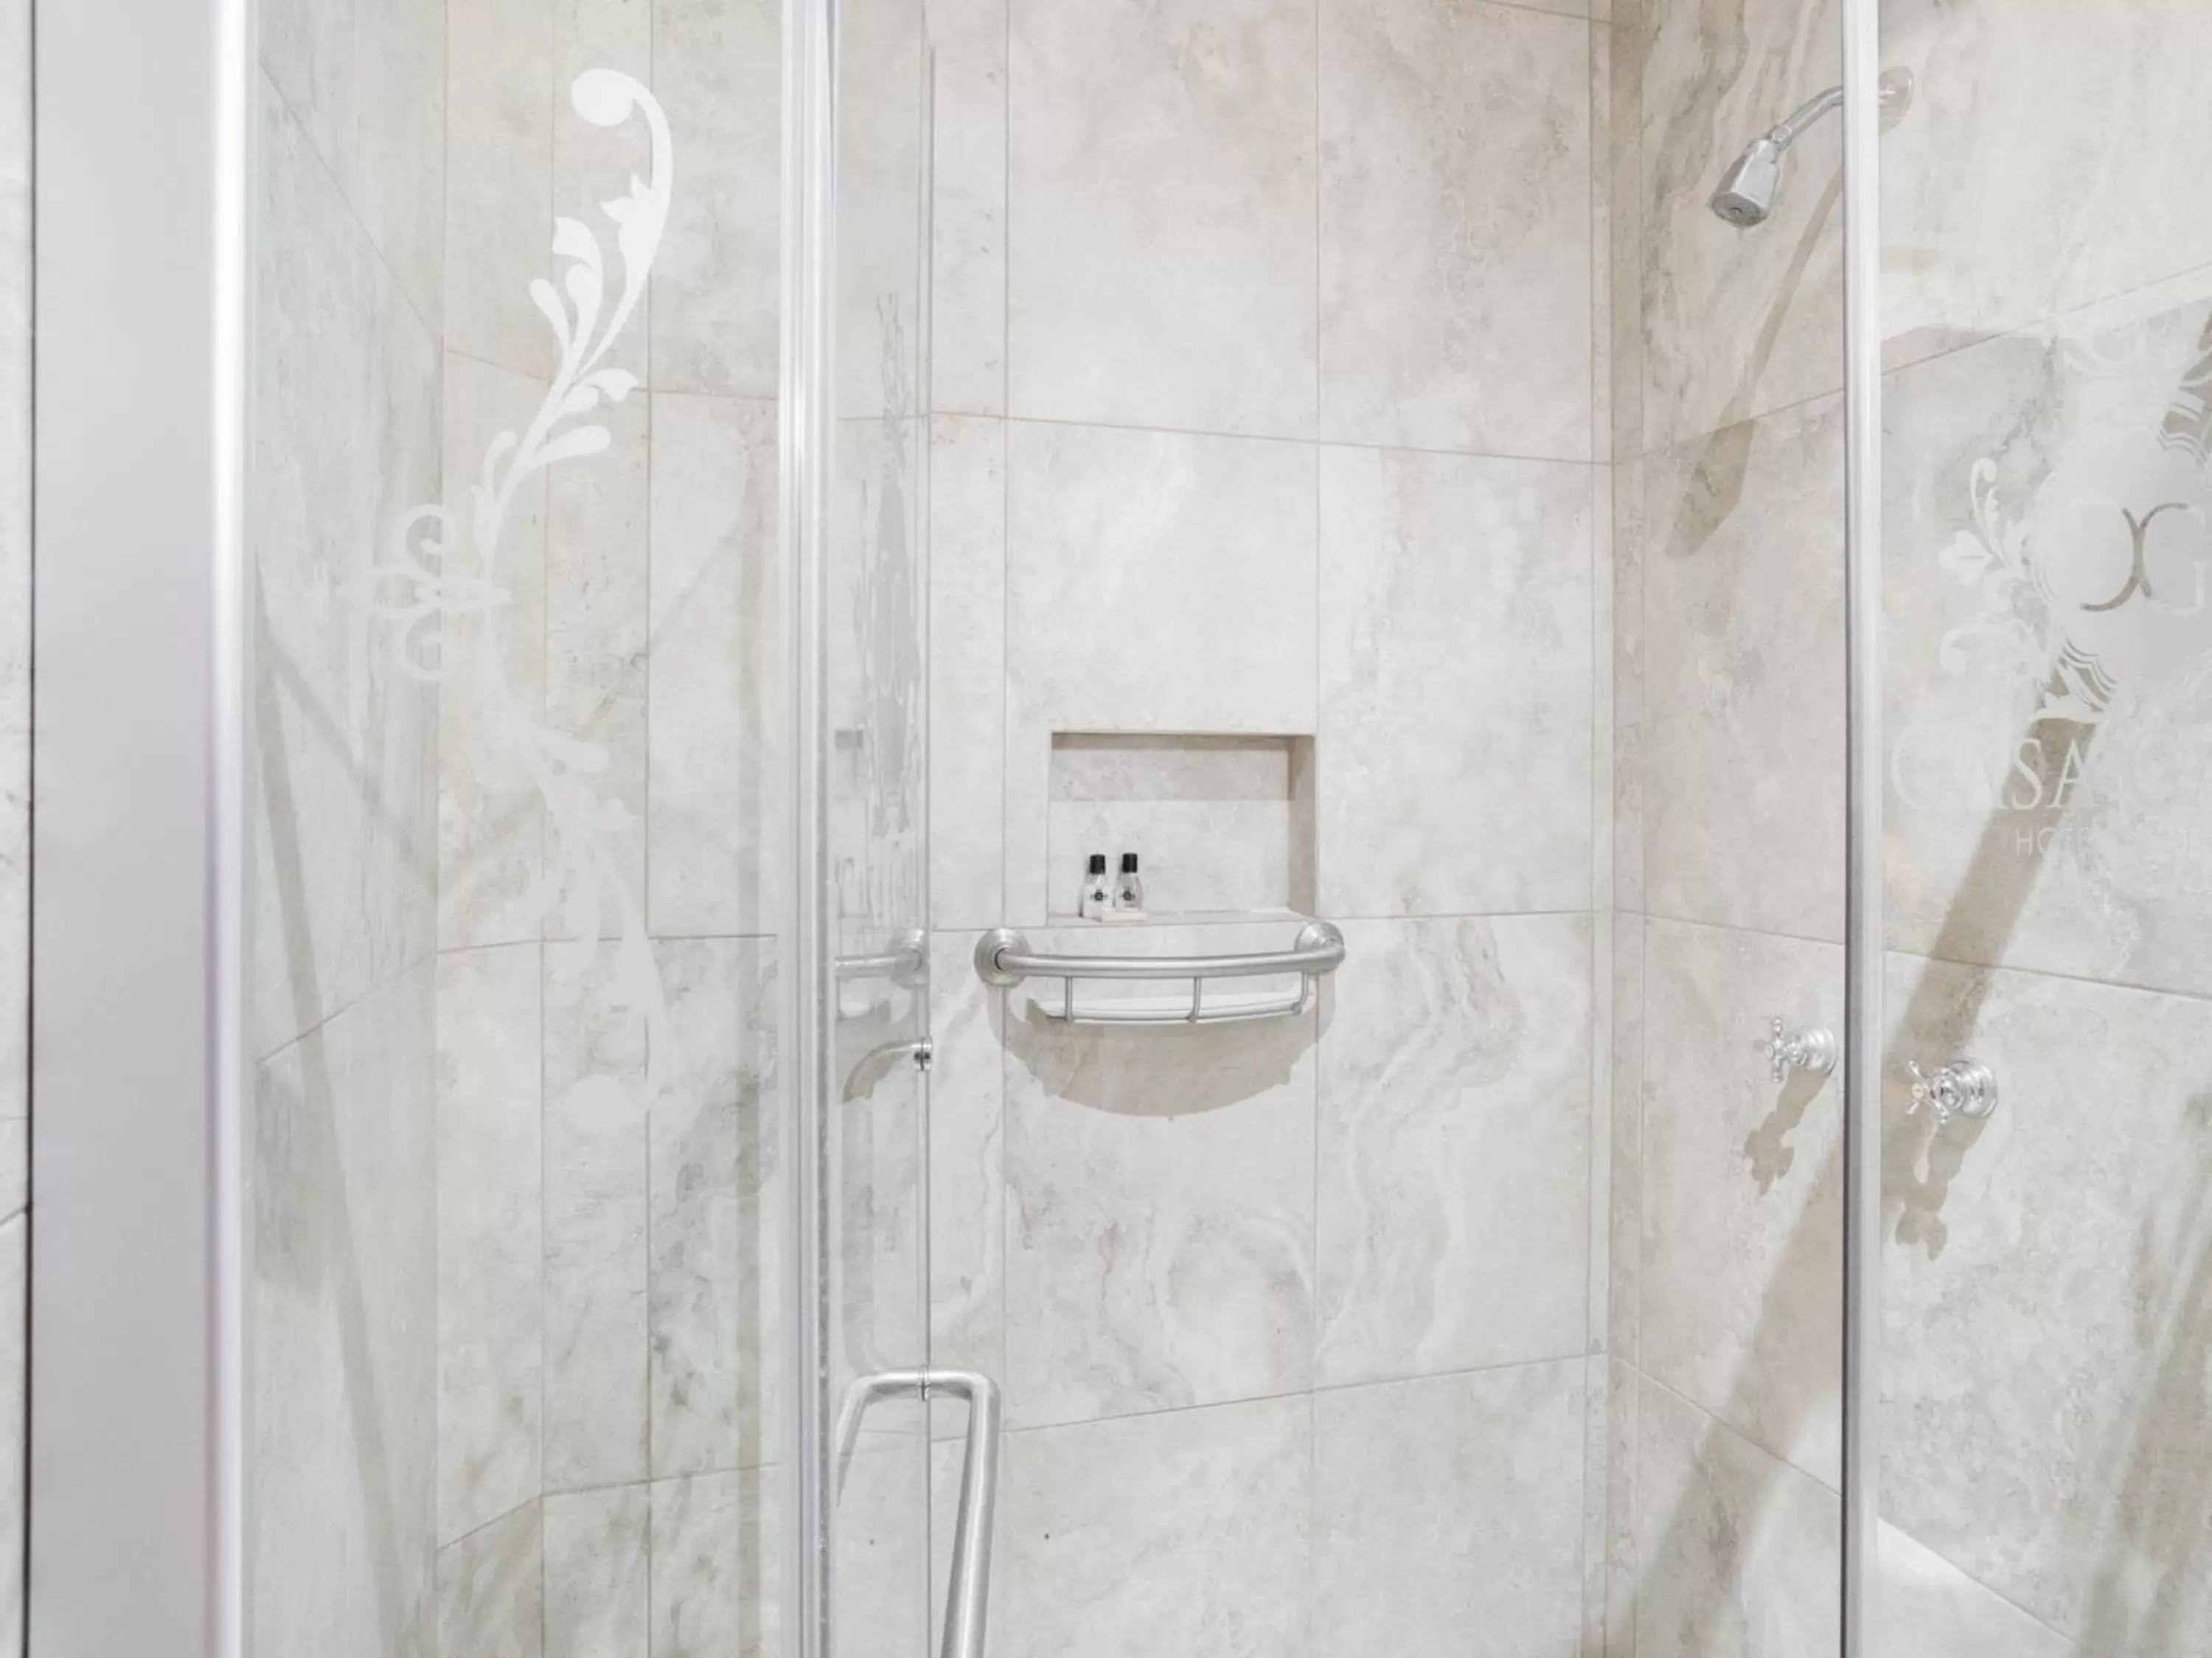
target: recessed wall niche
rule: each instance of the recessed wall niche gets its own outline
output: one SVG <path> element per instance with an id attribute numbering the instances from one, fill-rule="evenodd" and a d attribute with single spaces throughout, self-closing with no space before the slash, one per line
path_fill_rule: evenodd
<path id="1" fill-rule="evenodd" d="M 1049 913 L 1059 919 L 1076 913 L 1088 856 L 1100 852 L 1115 871 L 1124 851 L 1139 854 L 1149 917 L 1311 914 L 1315 891 L 1312 741 L 1296 735 L 1064 732 L 1052 736 L 1047 831 Z"/>

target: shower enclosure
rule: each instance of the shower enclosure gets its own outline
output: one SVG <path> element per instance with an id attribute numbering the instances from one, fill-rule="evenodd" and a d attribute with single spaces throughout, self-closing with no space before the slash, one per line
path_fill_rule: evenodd
<path id="1" fill-rule="evenodd" d="M 32 1650 L 335 1658 L 2196 1658 L 2212 1649 L 2212 117 L 2197 89 L 2212 12 L 2188 0 L 40 0 L 29 1600 Z M 1089 860 L 1138 856 L 1145 907 L 1081 914 Z"/>

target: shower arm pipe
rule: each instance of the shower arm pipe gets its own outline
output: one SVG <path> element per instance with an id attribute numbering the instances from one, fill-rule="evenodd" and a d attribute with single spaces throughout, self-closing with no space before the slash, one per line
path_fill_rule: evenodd
<path id="1" fill-rule="evenodd" d="M 1826 116 L 1842 107 L 1844 100 L 1844 88 L 1839 85 L 1823 89 L 1765 135 L 1765 141 L 1785 150 L 1792 147 L 1805 132 Z"/>
<path id="2" fill-rule="evenodd" d="M 1825 117 L 1844 106 L 1845 88 L 1839 85 L 1823 89 L 1764 135 L 1764 141 L 1785 152 Z M 1909 102 L 1914 91 L 1914 80 L 1910 70 L 1894 68 L 1882 73 L 1878 82 L 1879 107 L 1886 113 L 1899 109 Z"/>

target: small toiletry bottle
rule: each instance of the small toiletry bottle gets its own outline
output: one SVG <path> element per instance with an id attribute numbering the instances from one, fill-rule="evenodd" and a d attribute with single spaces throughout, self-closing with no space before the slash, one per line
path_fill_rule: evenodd
<path id="1" fill-rule="evenodd" d="M 1121 855 L 1120 875 L 1114 893 L 1113 905 L 1116 919 L 1133 920 L 1143 919 L 1145 911 L 1144 887 L 1139 870 L 1139 856 L 1132 851 Z"/>
<path id="2" fill-rule="evenodd" d="M 1079 906 L 1080 916 L 1086 920 L 1103 920 L 1110 914 L 1114 901 L 1112 885 L 1108 876 L 1106 859 L 1104 854 L 1091 854 L 1090 857 Z"/>

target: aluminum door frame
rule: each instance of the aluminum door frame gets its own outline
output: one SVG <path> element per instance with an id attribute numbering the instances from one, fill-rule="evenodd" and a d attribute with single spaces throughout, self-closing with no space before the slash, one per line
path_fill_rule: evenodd
<path id="1" fill-rule="evenodd" d="M 242 486 L 248 304 L 249 0 L 35 0 L 35 310 L 31 1325 L 27 1616 L 29 1648 L 47 1658 L 157 1653 L 238 1658 L 243 1637 L 240 1043 L 245 801 Z"/>

